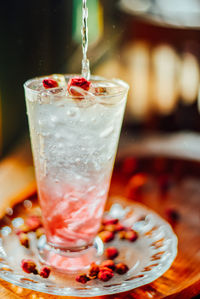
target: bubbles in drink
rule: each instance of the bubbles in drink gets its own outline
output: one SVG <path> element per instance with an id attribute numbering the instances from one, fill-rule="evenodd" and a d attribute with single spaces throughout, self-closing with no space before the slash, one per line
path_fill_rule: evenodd
<path id="1" fill-rule="evenodd" d="M 64 147 L 62 143 L 58 143 L 58 147 L 59 149 L 63 149 Z"/>
<path id="2" fill-rule="evenodd" d="M 57 123 L 58 121 L 57 117 L 55 115 L 51 115 L 51 119 L 50 119 L 53 123 Z"/>
<path id="3" fill-rule="evenodd" d="M 79 108 L 75 108 L 71 107 L 73 108 L 68 109 L 66 113 L 68 115 L 66 116 L 72 117 L 76 117 L 74 116 L 78 115 L 79 110 L 77 109 Z"/>

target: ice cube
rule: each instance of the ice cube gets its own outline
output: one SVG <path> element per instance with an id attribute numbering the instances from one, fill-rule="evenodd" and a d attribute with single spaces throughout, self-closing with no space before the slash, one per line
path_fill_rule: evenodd
<path id="1" fill-rule="evenodd" d="M 30 82 L 28 86 L 29 88 L 34 90 L 37 91 L 43 91 L 44 89 L 42 81 L 36 80 L 32 80 L 32 82 Z"/>
<path id="2" fill-rule="evenodd" d="M 95 87 L 94 90 L 94 94 L 97 95 L 103 95 L 108 94 L 108 92 L 107 88 L 102 86 L 97 86 L 99 87 Z"/>
<path id="3" fill-rule="evenodd" d="M 76 86 L 71 86 L 70 89 L 70 93 L 76 97 L 77 96 L 78 101 L 76 101 L 76 103 L 79 108 L 83 107 L 84 108 L 88 107 L 92 105 L 95 99 L 95 97 L 92 93 L 81 88 Z"/>
<path id="4" fill-rule="evenodd" d="M 59 87 L 63 87 L 67 85 L 66 82 L 65 77 L 62 75 L 58 74 L 54 74 L 49 78 L 51 78 L 58 82 L 59 86 Z"/>
<path id="5" fill-rule="evenodd" d="M 42 103 L 50 103 L 60 102 L 62 95 L 63 97 L 66 93 L 66 91 L 65 89 L 61 87 L 56 87 L 58 88 L 45 89 L 44 91 L 44 88 L 38 96 L 38 101 Z"/>
<path id="6" fill-rule="evenodd" d="M 49 95 L 65 95 L 66 91 L 63 87 L 55 87 L 57 88 L 53 88 L 46 90 L 46 94 Z"/>
<path id="7" fill-rule="evenodd" d="M 90 92 L 91 92 L 96 95 L 106 95 L 114 93 L 117 91 L 117 86 L 112 82 L 108 82 L 100 81 L 97 83 L 98 82 L 92 83 L 90 90 Z"/>
<path id="8" fill-rule="evenodd" d="M 94 97 L 94 95 L 90 92 L 86 90 L 84 90 L 84 89 L 77 86 L 73 86 L 73 84 L 70 88 L 70 94 L 75 96 L 87 98 L 93 99 Z"/>

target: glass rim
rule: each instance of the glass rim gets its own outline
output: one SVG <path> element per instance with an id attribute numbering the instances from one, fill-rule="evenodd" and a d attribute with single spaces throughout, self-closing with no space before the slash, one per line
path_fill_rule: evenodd
<path id="1" fill-rule="evenodd" d="M 92 75 L 90 78 L 91 80 L 111 82 L 116 84 L 116 85 L 121 88 L 118 91 L 114 92 L 111 94 L 99 94 L 99 97 L 104 98 L 110 98 L 122 95 L 129 90 L 129 84 L 122 80 L 117 78 L 109 79 L 102 76 L 100 76 Z M 26 89 L 33 94 L 41 94 L 45 92 L 46 90 L 47 92 L 50 90 L 55 90 L 60 87 L 42 90 L 35 90 L 29 86 L 29 84 L 36 80 L 41 79 L 46 79 L 50 78 L 54 75 L 62 75 L 66 78 L 70 78 L 68 79 L 78 76 L 82 76 L 79 74 L 52 74 L 48 76 L 43 76 L 35 77 L 31 79 L 29 79 L 23 84 L 24 88 L 25 89 Z M 59 97 L 65 97 L 73 99 L 82 99 L 84 95 L 76 96 L 68 94 L 67 95 L 59 94 L 55 94 L 52 96 Z"/>

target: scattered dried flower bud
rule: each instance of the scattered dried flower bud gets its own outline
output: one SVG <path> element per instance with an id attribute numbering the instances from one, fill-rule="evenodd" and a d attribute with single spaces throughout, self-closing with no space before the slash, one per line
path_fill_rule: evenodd
<path id="1" fill-rule="evenodd" d="M 126 158 L 125 158 L 122 164 L 122 165 L 121 169 L 124 174 L 129 175 L 133 174 L 134 170 L 135 172 L 137 168 L 137 163 L 138 163 L 136 159 L 132 157 L 128 157 Z"/>
<path id="2" fill-rule="evenodd" d="M 116 225 L 114 224 L 108 224 L 110 225 L 105 225 L 104 227 L 105 231 L 115 232 L 116 230 Z"/>
<path id="3" fill-rule="evenodd" d="M 173 208 L 169 208 L 166 210 L 166 214 L 169 220 L 169 221 L 174 222 L 175 222 L 179 221 L 180 217 L 180 215 L 178 211 Z"/>
<path id="4" fill-rule="evenodd" d="M 41 227 L 37 229 L 35 233 L 37 238 L 39 239 L 41 236 L 45 234 L 44 228 L 42 227 Z"/>
<path id="5" fill-rule="evenodd" d="M 102 220 L 102 224 L 104 225 L 117 224 L 119 220 L 116 218 L 105 218 Z"/>
<path id="6" fill-rule="evenodd" d="M 89 274 L 88 275 L 90 279 L 98 278 L 97 277 L 97 276 L 99 272 L 99 270 L 100 270 L 98 265 L 97 264 L 93 262 L 94 263 L 91 263 L 89 270 Z"/>
<path id="7" fill-rule="evenodd" d="M 29 227 L 29 231 L 34 231 L 40 227 L 42 226 L 41 217 L 36 215 L 31 215 L 33 216 L 30 216 L 26 219 L 25 224 Z"/>
<path id="8" fill-rule="evenodd" d="M 76 281 L 82 283 L 83 284 L 87 283 L 90 279 L 86 274 L 80 274 L 82 275 L 79 275 L 76 277 Z"/>
<path id="9" fill-rule="evenodd" d="M 32 273 L 35 272 L 36 268 L 36 265 L 34 261 L 30 259 L 23 259 L 21 262 L 21 266 L 24 272 L 28 273 Z"/>
<path id="10" fill-rule="evenodd" d="M 114 275 L 113 271 L 109 268 L 105 267 L 104 267 L 102 268 L 101 268 L 98 274 L 98 277 L 100 280 L 105 282 L 111 279 Z"/>
<path id="11" fill-rule="evenodd" d="M 118 232 L 119 239 L 123 240 L 124 238 L 125 240 L 126 231 L 124 230 Z"/>
<path id="12" fill-rule="evenodd" d="M 35 271 L 34 269 L 32 273 L 35 275 L 38 275 L 39 274 L 37 269 L 35 269 Z"/>
<path id="13" fill-rule="evenodd" d="M 111 241 L 113 240 L 115 236 L 113 232 L 105 231 L 103 231 L 98 234 L 98 235 L 101 239 L 102 241 L 106 243 Z"/>
<path id="14" fill-rule="evenodd" d="M 125 239 L 131 242 L 133 242 L 137 240 L 138 236 L 138 234 L 132 229 L 131 229 L 125 232 Z"/>
<path id="15" fill-rule="evenodd" d="M 109 247 L 105 249 L 105 254 L 108 259 L 112 259 L 116 258 L 119 254 L 118 250 L 114 247 Z"/>
<path id="16" fill-rule="evenodd" d="M 108 271 L 113 272 L 113 270 L 109 267 L 104 266 L 100 266 L 100 271 Z"/>
<path id="17" fill-rule="evenodd" d="M 40 271 L 39 275 L 44 278 L 48 278 L 50 274 L 51 271 L 49 267 L 45 266 L 40 270 Z"/>
<path id="18" fill-rule="evenodd" d="M 115 232 L 119 232 L 125 230 L 125 228 L 121 223 L 117 223 L 115 226 Z"/>
<path id="19" fill-rule="evenodd" d="M 133 175 L 129 181 L 126 188 L 126 193 L 129 198 L 137 200 L 138 198 L 139 200 L 143 192 L 145 186 L 146 186 L 148 179 L 147 175 L 144 173 L 138 173 L 134 175 Z"/>
<path id="20" fill-rule="evenodd" d="M 91 82 L 86 80 L 85 78 L 81 77 L 73 77 L 75 78 L 71 78 L 68 83 L 67 88 L 67 89 L 69 93 L 70 94 L 74 96 L 82 96 L 82 94 L 78 93 L 80 92 L 73 90 L 75 89 L 71 89 L 72 86 L 78 87 L 84 90 L 88 91 L 90 87 L 91 83 Z"/>
<path id="21" fill-rule="evenodd" d="M 100 266 L 101 268 L 104 267 L 102 268 L 106 267 L 112 269 L 114 272 L 115 268 L 115 262 L 114 264 L 113 260 L 106 260 L 102 262 Z"/>
<path id="22" fill-rule="evenodd" d="M 121 275 L 126 273 L 129 269 L 127 265 L 123 263 L 120 263 L 116 265 L 115 271 L 119 274 Z"/>
<path id="23" fill-rule="evenodd" d="M 27 234 L 25 233 L 21 233 L 17 236 L 19 237 L 19 242 L 20 240 L 21 245 L 27 248 L 29 248 L 29 239 Z"/>
<path id="24" fill-rule="evenodd" d="M 43 81 L 43 85 L 45 89 L 55 88 L 58 87 L 58 84 L 55 80 L 51 79 L 44 79 Z"/>

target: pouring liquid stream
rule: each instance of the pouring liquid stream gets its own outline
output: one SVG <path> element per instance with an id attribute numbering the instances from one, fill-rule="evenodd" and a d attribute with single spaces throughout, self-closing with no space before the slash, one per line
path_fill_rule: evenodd
<path id="1" fill-rule="evenodd" d="M 82 37 L 82 48 L 83 52 L 82 67 L 82 76 L 88 80 L 90 79 L 90 68 L 89 61 L 87 57 L 88 41 L 88 24 L 87 26 L 88 15 L 87 0 L 82 0 L 82 31 L 81 29 Z"/>

